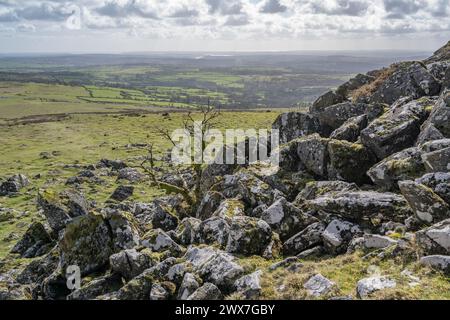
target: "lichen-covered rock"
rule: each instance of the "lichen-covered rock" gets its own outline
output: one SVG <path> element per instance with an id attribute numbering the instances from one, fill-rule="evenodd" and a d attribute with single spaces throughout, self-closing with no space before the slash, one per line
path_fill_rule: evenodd
<path id="1" fill-rule="evenodd" d="M 430 188 L 448 204 L 450 204 L 450 172 L 438 172 L 434 173 L 430 173 L 423 176 L 415 180 L 416 183 L 422 184 Z"/>
<path id="2" fill-rule="evenodd" d="M 444 139 L 445 137 L 432 123 L 426 122 L 421 126 L 421 131 L 418 137 L 416 142 L 416 146 L 419 146 L 425 143 L 430 141 Z"/>
<path id="3" fill-rule="evenodd" d="M 192 244 L 196 241 L 201 220 L 194 218 L 190 217 L 182 220 L 175 231 L 176 235 L 176 237 L 181 245 L 185 245 L 186 246 Z"/>
<path id="4" fill-rule="evenodd" d="M 259 298 L 262 290 L 261 283 L 261 277 L 262 273 L 261 269 L 240 278 L 234 283 L 235 291 L 243 295 L 246 299 L 253 300 Z"/>
<path id="5" fill-rule="evenodd" d="M 408 180 L 420 177 L 425 173 L 425 167 L 422 160 L 422 154 L 419 148 L 413 147 L 399 152 L 392 155 L 378 163 L 368 170 L 367 174 L 375 184 L 387 190 L 398 190 L 398 182 L 404 180 Z"/>
<path id="6" fill-rule="evenodd" d="M 376 162 L 375 156 L 364 145 L 345 141 L 335 140 L 330 140 L 328 144 L 328 149 L 329 161 L 327 166 L 328 178 L 331 180 L 341 180 L 349 182 L 353 182 L 359 184 L 363 184 L 369 181 L 369 178 L 366 173 L 369 168 Z"/>
<path id="7" fill-rule="evenodd" d="M 224 297 L 223 296 L 220 290 L 214 284 L 210 283 L 205 283 L 205 284 L 193 292 L 187 299 L 188 300 L 220 300 Z"/>
<path id="8" fill-rule="evenodd" d="M 11 253 L 16 253 L 21 255 L 21 257 L 27 258 L 31 258 L 41 256 L 49 251 L 52 247 L 52 241 L 51 237 L 48 233 L 44 226 L 39 222 L 35 222 L 30 226 L 22 237 L 11 250 Z"/>
<path id="9" fill-rule="evenodd" d="M 307 202 L 309 206 L 317 210 L 322 210 L 331 213 L 339 214 L 347 218 L 357 220 L 365 218 L 369 218 L 378 217 L 384 220 L 390 220 L 399 222 L 403 222 L 406 217 L 410 216 L 412 212 L 408 205 L 407 201 L 401 196 L 391 193 L 382 193 L 371 191 L 359 191 L 355 192 L 343 192 L 330 196 L 325 195 Z"/>
<path id="10" fill-rule="evenodd" d="M 336 104 L 325 108 L 324 110 L 317 114 L 317 118 L 318 117 L 322 126 L 325 126 L 335 130 L 344 124 L 348 120 L 354 117 L 363 115 L 369 111 L 371 107 L 370 105 L 362 103 L 356 103 L 356 104 L 349 102 L 344 102 L 342 103 Z"/>
<path id="11" fill-rule="evenodd" d="M 286 255 L 295 255 L 305 250 L 315 246 L 321 243 L 322 239 L 321 235 L 325 229 L 325 225 L 321 222 L 317 222 L 310 225 L 300 232 L 290 238 L 284 242 L 283 247 L 283 253 Z"/>
<path id="12" fill-rule="evenodd" d="M 450 138 L 450 90 L 444 90 L 441 94 L 438 100 L 434 106 L 428 119 L 425 124 L 425 128 L 427 125 L 431 125 L 435 128 L 446 138 Z"/>
<path id="13" fill-rule="evenodd" d="M 184 257 L 192 266 L 193 270 L 200 275 L 200 276 L 204 281 L 212 283 L 223 290 L 227 291 L 231 290 L 235 281 L 244 273 L 244 269 L 240 265 L 235 262 L 235 258 L 228 253 L 209 247 L 200 248 L 194 247 L 189 248 Z"/>
<path id="14" fill-rule="evenodd" d="M 427 228 L 417 232 L 416 235 L 416 242 L 420 249 L 424 255 L 448 255 L 450 252 L 450 219 L 447 219 Z"/>
<path id="15" fill-rule="evenodd" d="M 384 236 L 376 234 L 365 234 L 363 238 L 364 238 L 363 246 L 367 249 L 381 249 L 389 247 L 393 245 L 397 244 L 397 241 L 387 236 Z"/>
<path id="16" fill-rule="evenodd" d="M 290 141 L 299 137 L 306 136 L 312 134 L 321 132 L 321 126 L 318 118 L 313 115 L 297 112 L 282 113 L 275 121 L 272 126 L 273 129 L 278 129 L 280 133 L 280 144 L 286 143 Z"/>
<path id="17" fill-rule="evenodd" d="M 225 199 L 213 214 L 214 217 L 227 218 L 231 218 L 235 216 L 244 215 L 245 215 L 245 206 L 242 201 L 235 199 Z"/>
<path id="18" fill-rule="evenodd" d="M 450 147 L 450 139 L 448 138 L 445 138 L 441 139 L 428 141 L 420 145 L 419 148 L 422 153 L 429 153 L 441 150 Z"/>
<path id="19" fill-rule="evenodd" d="M 110 197 L 110 199 L 112 199 L 121 202 L 127 199 L 132 196 L 134 191 L 134 187 L 133 186 L 129 186 L 119 185 L 114 191 Z"/>
<path id="20" fill-rule="evenodd" d="M 362 233 L 358 226 L 350 222 L 337 219 L 333 219 L 328 225 L 325 229 L 321 236 L 322 236 L 324 247 L 330 252 L 334 254 L 338 254 L 346 251 L 349 243 L 352 239 Z"/>
<path id="21" fill-rule="evenodd" d="M 94 215 L 91 214 L 75 218 L 66 228 L 63 236 L 59 243 L 61 258 L 61 265 L 63 270 L 72 265 L 77 265 L 80 269 L 82 276 L 98 270 L 102 268 L 108 264 L 109 258 L 114 252 L 114 241 L 107 221 L 100 215 Z"/>
<path id="22" fill-rule="evenodd" d="M 312 277 L 303 285 L 306 290 L 307 290 L 308 294 L 312 296 L 317 297 L 323 296 L 329 294 L 336 286 L 336 284 L 330 280 L 326 278 L 320 274 L 317 274 Z"/>
<path id="23" fill-rule="evenodd" d="M 152 218 L 151 220 L 153 228 L 159 228 L 165 231 L 174 230 L 177 226 L 179 222 L 178 218 L 175 213 L 166 206 L 160 203 L 156 202 L 155 205 L 155 209 L 153 212 Z"/>
<path id="24" fill-rule="evenodd" d="M 52 190 L 47 189 L 38 193 L 37 203 L 39 208 L 43 210 L 43 214 L 45 215 L 50 226 L 55 232 L 62 230 L 73 218 L 88 214 L 89 210 L 89 205 L 82 194 L 74 191 L 68 190 L 58 194 Z"/>
<path id="25" fill-rule="evenodd" d="M 390 110 L 374 121 L 365 129 L 361 133 L 361 139 L 362 143 L 375 153 L 379 160 L 386 158 L 392 154 L 414 145 L 420 132 L 420 127 L 428 115 L 427 107 L 435 103 L 429 98 L 423 98 L 405 104 L 401 104 L 394 106 Z"/>
<path id="26" fill-rule="evenodd" d="M 312 200 L 324 195 L 329 194 L 334 194 L 345 191 L 358 191 L 360 190 L 356 184 L 342 181 L 312 181 L 307 183 L 305 187 L 297 196 L 293 204 L 300 205 L 307 200 Z"/>
<path id="27" fill-rule="evenodd" d="M 111 268 L 113 272 L 117 273 L 124 277 L 125 279 L 129 280 L 137 276 L 145 270 L 155 265 L 156 261 L 154 257 L 152 257 L 151 252 L 147 252 L 146 250 L 138 251 L 134 249 L 127 249 L 115 254 L 111 255 L 109 259 Z"/>
<path id="28" fill-rule="evenodd" d="M 150 249 L 155 252 L 160 252 L 169 251 L 173 256 L 178 256 L 183 252 L 183 248 L 174 241 L 172 239 L 167 233 L 160 229 L 153 229 L 143 236 L 142 241 L 142 245 Z"/>
<path id="29" fill-rule="evenodd" d="M 157 283 L 153 284 L 150 293 L 150 300 L 160 301 L 163 300 L 169 300 L 173 294 L 176 288 L 175 287 L 172 283 L 168 282 L 163 282 L 161 283 Z"/>
<path id="30" fill-rule="evenodd" d="M 427 172 L 443 172 L 450 171 L 450 147 L 447 148 L 423 154 L 422 157 Z"/>
<path id="31" fill-rule="evenodd" d="M 211 217 L 213 214 L 217 209 L 221 203 L 224 198 L 224 196 L 218 191 L 208 191 L 203 197 L 200 203 L 197 208 L 196 214 L 196 218 L 201 220 L 205 220 Z"/>
<path id="32" fill-rule="evenodd" d="M 406 199 L 413 210 L 417 218 L 422 222 L 430 224 L 435 223 L 450 217 L 450 206 L 431 189 L 425 185 L 417 183 L 413 181 L 400 181 L 399 184 L 400 189 L 403 195 Z"/>
<path id="33" fill-rule="evenodd" d="M 271 228 L 279 234 L 281 239 L 283 240 L 288 238 L 302 230 L 309 225 L 317 221 L 317 219 L 304 212 L 290 203 L 283 197 L 276 201 L 261 214 L 261 218 L 268 223 Z"/>
<path id="34" fill-rule="evenodd" d="M 191 296 L 200 286 L 199 279 L 192 273 L 187 272 L 189 273 L 185 273 L 182 282 L 178 291 L 178 294 L 177 299 L 180 300 L 187 300 L 189 296 Z"/>
<path id="35" fill-rule="evenodd" d="M 45 256 L 35 259 L 28 264 L 20 273 L 16 278 L 17 282 L 21 284 L 36 284 L 40 285 L 43 280 L 47 277 L 51 275 L 57 268 L 59 261 L 59 252 L 56 247 L 49 251 Z"/>
<path id="36" fill-rule="evenodd" d="M 419 62 L 406 62 L 396 66 L 393 74 L 389 76 L 371 97 L 371 101 L 392 104 L 401 97 L 410 96 L 416 99 L 425 96 L 431 96 L 439 94 L 441 86 L 439 82 L 428 71 L 424 65 Z"/>
<path id="37" fill-rule="evenodd" d="M 88 282 L 79 289 L 74 290 L 72 293 L 67 296 L 67 300 L 91 300 L 95 299 L 100 296 L 119 290 L 123 284 L 120 276 L 116 275 L 105 275 Z"/>
<path id="38" fill-rule="evenodd" d="M 103 210 L 102 212 L 104 215 L 112 234 L 114 241 L 114 251 L 117 252 L 125 249 L 129 249 L 137 246 L 140 242 L 140 230 L 139 226 L 137 222 L 131 214 L 127 212 L 123 212 L 115 210 Z"/>
<path id="39" fill-rule="evenodd" d="M 367 115 L 363 115 L 357 116 L 351 118 L 346 121 L 338 128 L 333 131 L 330 136 L 331 139 L 341 140 L 345 140 L 351 142 L 356 142 L 360 135 L 361 131 L 367 127 L 368 123 Z"/>
<path id="40" fill-rule="evenodd" d="M 144 177 L 144 175 L 137 170 L 132 168 L 123 168 L 118 171 L 118 179 L 129 180 L 127 181 L 133 182 L 137 182 L 141 181 Z"/>
<path id="41" fill-rule="evenodd" d="M 211 191 L 216 192 L 221 196 L 227 199 L 232 199 L 241 200 L 244 204 L 246 208 L 253 208 L 262 204 L 271 204 L 279 193 L 279 191 L 275 190 L 268 184 L 246 170 L 242 170 L 232 175 L 225 175 L 220 183 L 216 184 Z M 212 215 L 216 210 L 222 201 L 222 198 L 209 214 Z M 199 218 L 199 211 L 197 211 L 197 218 Z M 205 214 L 206 217 L 211 217 L 206 214 Z M 204 208 L 202 211 L 205 212 Z"/>
<path id="42" fill-rule="evenodd" d="M 332 91 L 328 91 L 319 97 L 312 105 L 310 109 L 310 113 L 314 114 L 322 112 L 325 108 L 339 103 L 344 102 L 345 98 L 337 93 Z"/>
<path id="43" fill-rule="evenodd" d="M 299 159 L 303 164 L 307 170 L 318 176 L 323 177 L 327 177 L 327 172 L 328 152 L 327 147 L 329 139 L 323 138 L 316 134 L 312 135 L 295 140 L 295 144 L 297 149 L 297 155 Z"/>
<path id="44" fill-rule="evenodd" d="M 450 273 L 450 256 L 438 255 L 433 255 L 429 256 L 422 257 L 419 262 L 423 265 L 429 266 L 438 270 L 440 270 L 447 274 Z"/>
<path id="45" fill-rule="evenodd" d="M 258 254 L 262 254 L 271 241 L 272 233 L 270 226 L 263 220 L 245 216 L 235 216 L 230 223 L 230 229 L 226 247 L 226 251 L 232 253 L 236 253 L 248 255 Z"/>
<path id="46" fill-rule="evenodd" d="M 394 280 L 388 278 L 383 276 L 372 276 L 374 277 L 365 278 L 358 281 L 356 290 L 359 297 L 362 298 L 367 298 L 371 294 L 377 291 L 383 290 L 389 288 L 395 288 L 397 284 Z"/>
<path id="47" fill-rule="evenodd" d="M 3 196 L 20 192 L 21 189 L 29 185 L 30 183 L 29 179 L 24 175 L 22 174 L 16 174 L 0 184 L 0 196 Z"/>
<path id="48" fill-rule="evenodd" d="M 197 242 L 203 244 L 216 244 L 223 248 L 225 247 L 228 241 L 229 234 L 230 228 L 229 224 L 226 219 L 216 216 L 215 216 L 203 221 L 199 224 L 197 233 L 196 238 Z"/>

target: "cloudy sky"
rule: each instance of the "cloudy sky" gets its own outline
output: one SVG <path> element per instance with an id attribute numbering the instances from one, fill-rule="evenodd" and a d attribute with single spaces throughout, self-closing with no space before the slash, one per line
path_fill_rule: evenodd
<path id="1" fill-rule="evenodd" d="M 450 0 L 75 0 L 71 1 L 61 0 L 36 1 L 32 0 L 0 0 L 0 53 L 15 52 L 114 52 L 137 51 L 226 51 L 293 50 L 356 50 L 385 49 L 434 50 L 450 39 Z"/>

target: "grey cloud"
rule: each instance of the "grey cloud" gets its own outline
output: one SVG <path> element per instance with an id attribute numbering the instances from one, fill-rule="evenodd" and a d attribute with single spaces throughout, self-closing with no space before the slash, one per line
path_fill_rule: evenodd
<path id="1" fill-rule="evenodd" d="M 283 5 L 278 1 L 280 0 L 267 0 L 264 5 L 260 10 L 261 13 L 271 13 L 269 14 L 277 13 L 281 13 L 287 11 L 287 7 Z"/>
<path id="2" fill-rule="evenodd" d="M 94 10 L 101 15 L 116 18 L 121 18 L 129 16 L 138 16 L 144 18 L 148 18 L 155 19 L 159 18 L 155 12 L 150 12 L 146 11 L 137 4 L 135 0 L 129 0 L 124 5 L 114 0 L 109 1 L 102 6 Z"/>
<path id="3" fill-rule="evenodd" d="M 0 22 L 14 22 L 20 20 L 15 12 L 8 12 L 6 13 L 0 14 Z"/>
<path id="4" fill-rule="evenodd" d="M 329 8 L 324 5 L 323 1 L 316 1 L 311 3 L 311 7 L 314 13 L 320 13 L 330 15 L 341 15 L 356 16 L 360 16 L 364 15 L 369 7 L 369 2 L 360 0 L 336 0 L 337 7 L 333 8 Z"/>
<path id="5" fill-rule="evenodd" d="M 15 12 L 18 17 L 28 20 L 33 20 L 62 21 L 68 18 L 73 12 L 66 11 L 64 7 L 60 6 L 54 6 L 45 3 L 39 6 L 33 6 L 27 7 L 20 9 Z"/>
<path id="6" fill-rule="evenodd" d="M 247 15 L 239 15 L 235 16 L 229 16 L 224 24 L 224 25 L 229 26 L 241 26 L 246 25 L 250 23 L 249 19 Z"/>
<path id="7" fill-rule="evenodd" d="M 243 6 L 240 0 L 206 0 L 206 3 L 209 5 L 210 9 L 210 13 L 218 13 L 224 15 L 234 15 L 242 13 Z"/>
<path id="8" fill-rule="evenodd" d="M 183 8 L 179 10 L 170 15 L 170 17 L 177 18 L 183 18 L 198 17 L 199 15 L 199 11 L 194 9 L 184 8 Z"/>
<path id="9" fill-rule="evenodd" d="M 416 13 L 428 5 L 422 1 L 412 0 L 385 0 L 383 1 L 386 12 L 388 13 L 387 18 L 392 19 L 403 19 L 406 15 L 410 15 Z"/>

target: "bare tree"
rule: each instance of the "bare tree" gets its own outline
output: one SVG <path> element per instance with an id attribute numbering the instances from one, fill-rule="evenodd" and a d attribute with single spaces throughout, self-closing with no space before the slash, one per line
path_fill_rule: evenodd
<path id="1" fill-rule="evenodd" d="M 201 189 L 202 177 L 205 166 L 203 163 L 203 155 L 206 147 L 205 136 L 209 130 L 213 129 L 217 124 L 217 120 L 220 115 L 220 110 L 212 107 L 208 100 L 208 105 L 200 107 L 196 113 L 188 112 L 183 119 L 183 129 L 192 137 L 196 134 L 201 133 L 202 139 L 201 150 L 197 150 L 197 154 L 193 154 L 193 158 L 199 156 L 202 161 L 192 161 L 190 165 L 186 166 L 177 166 L 164 169 L 160 167 L 156 169 L 153 146 L 152 144 L 148 149 L 148 155 L 140 165 L 149 176 L 153 185 L 169 193 L 173 193 L 180 194 L 191 207 L 192 212 L 195 212 L 198 205 L 201 200 Z M 158 133 L 175 147 L 176 143 L 172 138 L 171 133 L 168 129 L 158 128 Z M 181 185 L 161 181 L 161 176 L 165 173 L 176 176 L 181 183 Z M 182 169 L 190 169 L 193 174 L 193 185 L 188 183 L 183 177 Z"/>

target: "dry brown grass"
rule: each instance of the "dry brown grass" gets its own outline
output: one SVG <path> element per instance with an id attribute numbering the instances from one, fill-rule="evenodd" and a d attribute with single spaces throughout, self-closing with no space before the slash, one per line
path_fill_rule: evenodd
<path id="1" fill-rule="evenodd" d="M 352 101 L 356 101 L 360 98 L 367 97 L 375 93 L 382 84 L 387 79 L 397 70 L 397 64 L 393 64 L 387 68 L 383 68 L 377 72 L 375 80 L 369 83 L 364 85 L 357 89 L 350 92 L 350 96 Z"/>

